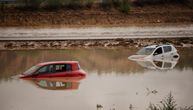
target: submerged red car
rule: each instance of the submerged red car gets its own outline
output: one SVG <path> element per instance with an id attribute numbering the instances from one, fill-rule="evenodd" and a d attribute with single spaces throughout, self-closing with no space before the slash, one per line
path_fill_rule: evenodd
<path id="1" fill-rule="evenodd" d="M 61 77 L 85 77 L 86 75 L 86 73 L 81 69 L 79 64 L 78 61 L 51 61 L 53 62 L 48 62 L 40 63 L 32 67 L 25 72 L 19 77 L 22 78 L 40 78 Z"/>

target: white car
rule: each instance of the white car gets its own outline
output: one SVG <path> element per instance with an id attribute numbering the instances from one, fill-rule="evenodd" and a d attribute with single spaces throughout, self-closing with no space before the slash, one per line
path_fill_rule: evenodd
<path id="1" fill-rule="evenodd" d="M 128 57 L 128 59 L 136 61 L 136 60 L 140 61 L 139 60 L 149 59 L 154 60 L 159 59 L 157 60 L 162 59 L 162 60 L 165 59 L 177 59 L 178 61 L 179 57 L 179 53 L 178 55 L 177 50 L 173 45 L 168 44 L 166 45 L 153 45 L 144 47 L 137 52 L 136 55 L 132 55 Z"/>

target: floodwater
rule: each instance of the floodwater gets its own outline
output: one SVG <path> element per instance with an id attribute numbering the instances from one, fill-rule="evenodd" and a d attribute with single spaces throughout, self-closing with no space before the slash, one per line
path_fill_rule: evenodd
<path id="1" fill-rule="evenodd" d="M 180 54 L 180 59 L 174 63 L 173 67 L 166 69 L 144 67 L 136 62 L 128 60 L 127 57 L 135 53 L 137 49 L 118 48 L 114 49 L 94 48 L 89 49 L 78 49 L 56 50 L 34 50 L 12 51 L 0 51 L 0 109 L 3 110 L 64 110 L 97 110 L 96 105 L 99 104 L 103 106 L 103 110 L 109 110 L 113 108 L 117 110 L 129 110 L 132 104 L 133 110 L 143 110 L 147 108 L 150 103 L 158 104 L 158 103 L 171 92 L 178 106 L 189 106 L 193 105 L 193 65 L 192 58 L 193 60 L 192 48 L 184 48 L 178 49 Z M 78 60 L 81 66 L 87 73 L 87 78 L 76 81 L 65 81 L 57 80 L 53 81 L 43 80 L 34 80 L 32 81 L 20 79 L 14 76 L 24 71 L 37 63 L 48 61 L 52 61 L 55 60 Z"/>

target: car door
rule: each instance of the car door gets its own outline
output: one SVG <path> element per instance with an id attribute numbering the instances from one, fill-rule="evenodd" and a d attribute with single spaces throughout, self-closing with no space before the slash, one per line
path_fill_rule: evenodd
<path id="1" fill-rule="evenodd" d="M 163 46 L 164 54 L 164 58 L 172 58 L 172 48 L 169 44 L 168 46 Z"/>

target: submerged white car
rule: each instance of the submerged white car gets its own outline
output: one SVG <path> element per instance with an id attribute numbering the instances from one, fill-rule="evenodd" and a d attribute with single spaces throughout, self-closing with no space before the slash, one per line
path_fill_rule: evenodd
<path id="1" fill-rule="evenodd" d="M 179 53 L 178 55 L 177 50 L 173 45 L 167 44 L 169 45 L 153 45 L 144 47 L 137 52 L 136 55 L 129 56 L 128 59 L 136 61 L 137 60 L 139 61 L 145 59 L 169 59 L 167 58 L 171 59 L 172 58 L 179 59 Z"/>

